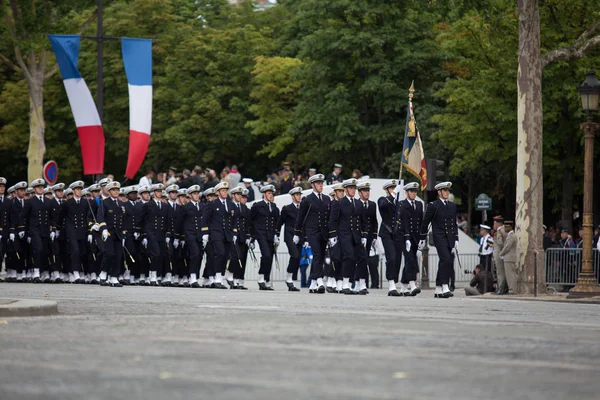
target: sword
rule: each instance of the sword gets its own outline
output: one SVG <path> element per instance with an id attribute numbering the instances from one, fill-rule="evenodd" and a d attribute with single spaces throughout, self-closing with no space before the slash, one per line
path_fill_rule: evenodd
<path id="1" fill-rule="evenodd" d="M 276 250 L 277 248 L 274 243 L 273 246 L 273 253 L 276 266 L 276 268 L 279 272 L 280 269 L 280 266 L 277 255 L 277 251 Z"/>
<path id="2" fill-rule="evenodd" d="M 252 248 L 250 247 L 249 246 L 249 251 L 252 259 L 255 264 L 256 267 L 258 265 L 258 261 L 256 256 Z"/>
<path id="3" fill-rule="evenodd" d="M 238 247 L 236 243 L 233 243 L 233 245 L 235 249 L 237 257 L 238 263 L 240 267 L 241 271 L 243 269 L 241 261 L 241 257 L 240 256 Z"/>
<path id="4" fill-rule="evenodd" d="M 455 249 L 456 258 L 458 261 L 460 270 L 463 270 L 463 268 L 460 261 L 459 253 L 457 249 Z"/>

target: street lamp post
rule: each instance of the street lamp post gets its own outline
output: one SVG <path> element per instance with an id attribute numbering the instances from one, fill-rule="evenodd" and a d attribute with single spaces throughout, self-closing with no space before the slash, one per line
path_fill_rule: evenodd
<path id="1" fill-rule="evenodd" d="M 592 245 L 593 227 L 593 167 L 594 137 L 600 125 L 593 122 L 593 113 L 598 110 L 598 106 L 600 94 L 600 83 L 596 77 L 595 71 L 591 70 L 587 73 L 586 79 L 579 89 L 581 97 L 583 111 L 587 113 L 587 121 L 580 126 L 585 135 L 584 149 L 584 189 L 583 212 L 583 226 L 584 230 L 583 241 L 582 269 L 578 277 L 576 285 L 569 293 L 568 298 L 580 298 L 585 297 L 600 296 L 600 286 L 594 274 L 593 267 Z"/>

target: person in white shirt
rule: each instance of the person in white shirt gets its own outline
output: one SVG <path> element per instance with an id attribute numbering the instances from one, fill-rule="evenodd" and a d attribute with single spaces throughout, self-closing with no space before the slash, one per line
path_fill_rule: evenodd
<path id="1" fill-rule="evenodd" d="M 480 264 L 484 269 L 491 272 L 492 270 L 493 251 L 494 251 L 493 243 L 493 239 L 490 234 L 491 228 L 487 225 L 481 224 L 480 229 L 479 250 Z"/>
<path id="2" fill-rule="evenodd" d="M 151 186 L 153 177 L 154 175 L 154 171 L 150 170 L 148 170 L 145 176 L 144 176 L 140 179 L 139 184 L 141 186 Z"/>

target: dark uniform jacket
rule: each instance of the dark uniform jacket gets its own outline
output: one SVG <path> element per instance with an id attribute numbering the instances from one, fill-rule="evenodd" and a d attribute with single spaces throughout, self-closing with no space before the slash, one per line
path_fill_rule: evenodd
<path id="1" fill-rule="evenodd" d="M 419 200 L 414 199 L 415 208 L 412 207 L 409 200 L 405 199 L 399 203 L 399 218 L 401 221 L 400 226 L 404 240 L 411 240 L 413 244 L 418 243 L 421 238 L 420 231 L 423 218 L 423 205 Z"/>
<path id="2" fill-rule="evenodd" d="M 10 233 L 16 234 L 20 231 L 18 228 L 19 220 L 19 216 L 27 200 L 16 197 L 11 201 L 9 222 L 10 226 L 9 229 Z"/>
<path id="3" fill-rule="evenodd" d="M 203 220 L 203 211 L 207 204 L 198 202 L 196 207 L 191 200 L 186 205 L 182 207 L 182 234 L 185 235 L 186 240 L 199 240 L 203 234 L 202 232 Z"/>
<path id="4" fill-rule="evenodd" d="M 210 202 L 207 202 L 203 214 L 204 225 L 202 228 L 204 234 L 210 234 L 210 240 L 216 240 L 229 242 L 233 242 L 233 236 L 238 235 L 238 223 L 239 211 L 232 201 L 228 198 L 225 200 L 227 204 L 227 209 L 223 204 L 221 199 L 218 198 Z"/>
<path id="5" fill-rule="evenodd" d="M 269 210 L 269 205 L 264 199 L 253 204 L 250 210 L 250 223 L 251 235 L 253 239 L 265 238 L 270 242 L 274 242 L 274 236 L 279 234 L 278 224 L 280 215 L 279 210 L 275 203 L 271 203 L 271 210 Z"/>
<path id="6" fill-rule="evenodd" d="M 27 220 L 27 227 L 30 235 L 37 234 L 44 238 L 49 237 L 50 236 L 50 232 L 54 230 L 56 218 L 54 206 L 54 201 L 47 199 L 42 196 L 43 200 L 40 200 L 37 195 L 33 195 L 29 200 L 25 202 L 25 206 L 22 210 L 19 216 L 19 230 L 24 232 L 26 222 Z"/>
<path id="7" fill-rule="evenodd" d="M 244 204 L 238 203 L 239 207 L 238 230 L 238 236 L 241 242 L 251 238 L 250 227 L 250 209 Z"/>
<path id="8" fill-rule="evenodd" d="M 398 213 L 395 202 L 395 197 L 390 195 L 388 196 L 378 198 L 378 207 L 379 211 L 382 221 L 379 231 L 379 237 L 390 237 L 399 230 L 400 221 L 396 221 L 394 212 Z M 394 228 L 396 230 L 393 232 Z"/>
<path id="9" fill-rule="evenodd" d="M 159 241 L 164 241 L 166 236 L 167 226 L 167 219 L 170 206 L 165 203 L 160 202 L 158 206 L 156 200 L 152 199 L 149 202 L 145 203 L 142 209 L 141 220 L 143 225 L 142 232 L 147 236 Z"/>
<path id="10" fill-rule="evenodd" d="M 5 194 L 0 202 L 0 235 L 2 235 L 4 239 L 8 239 L 9 232 L 10 226 L 10 210 L 13 202 L 12 199 Z"/>
<path id="11" fill-rule="evenodd" d="M 128 200 L 122 203 L 126 210 L 123 230 L 130 234 L 136 232 L 137 220 L 136 202 Z"/>
<path id="12" fill-rule="evenodd" d="M 62 208 L 65 219 L 65 232 L 67 240 L 85 240 L 88 232 L 88 216 L 90 209 L 85 198 L 81 198 L 78 204 L 75 198 L 72 198 L 63 203 Z"/>
<path id="13" fill-rule="evenodd" d="M 328 232 L 328 224 L 330 213 L 331 199 L 327 196 L 321 193 L 321 201 L 318 197 L 314 192 L 303 198 L 301 203 L 300 208 L 295 225 L 295 234 L 301 237 L 303 233 L 307 238 L 308 236 L 315 237 L 320 237 L 320 239 L 325 240 L 329 237 Z"/>
<path id="14" fill-rule="evenodd" d="M 367 238 L 367 220 L 364 206 L 360 200 L 354 199 L 352 201 L 346 196 L 341 199 L 332 203 L 331 212 L 329 223 L 329 238 L 338 237 L 338 239 L 348 238 L 352 238 L 354 244 L 360 244 L 362 238 Z"/>
<path id="15" fill-rule="evenodd" d="M 102 201 L 102 206 L 98 213 L 97 222 L 100 224 L 105 224 L 110 235 L 114 238 L 122 238 L 124 227 L 125 209 L 123 203 L 118 200 L 114 200 L 111 198 L 107 198 Z"/>
<path id="16" fill-rule="evenodd" d="M 295 225 L 299 211 L 299 207 L 298 207 L 293 203 L 286 205 L 282 208 L 278 224 L 278 228 L 277 231 L 280 232 L 283 225 L 285 225 L 284 234 L 284 241 L 292 240 L 295 233 Z"/>
<path id="17" fill-rule="evenodd" d="M 372 201 L 368 199 L 368 207 L 365 207 L 363 200 L 359 201 L 361 205 L 364 209 L 365 217 L 364 215 L 366 225 L 365 226 L 365 230 L 367 233 L 367 248 L 371 248 L 370 247 L 372 243 L 376 238 L 378 233 L 378 225 L 376 208 L 377 208 L 376 204 Z"/>
<path id="18" fill-rule="evenodd" d="M 176 203 L 173 204 L 169 201 L 163 205 L 165 205 L 168 207 L 167 225 L 167 230 L 166 235 L 172 239 L 179 238 L 181 233 L 180 223 L 179 222 L 182 216 L 183 206 Z"/>
<path id="19" fill-rule="evenodd" d="M 429 204 L 427 208 L 421 227 L 421 239 L 425 240 L 428 232 L 429 224 L 431 224 L 434 244 L 436 246 L 446 245 L 453 248 L 455 242 L 458 241 L 458 228 L 456 222 L 456 206 L 453 202 L 447 201 L 447 206 L 439 199 Z"/>

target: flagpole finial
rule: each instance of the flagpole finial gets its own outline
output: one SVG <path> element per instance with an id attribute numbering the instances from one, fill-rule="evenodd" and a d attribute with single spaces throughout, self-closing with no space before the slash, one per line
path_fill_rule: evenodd
<path id="1" fill-rule="evenodd" d="M 414 91 L 414 80 L 413 80 L 409 89 L 409 101 L 413 101 L 412 100 L 414 93 L 415 89 Z"/>

